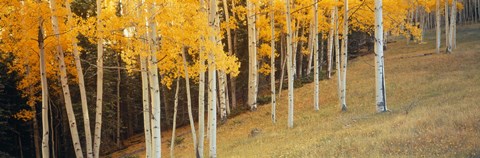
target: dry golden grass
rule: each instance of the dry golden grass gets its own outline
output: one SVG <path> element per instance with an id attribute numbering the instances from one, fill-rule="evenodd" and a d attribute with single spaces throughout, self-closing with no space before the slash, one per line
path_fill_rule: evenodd
<path id="1" fill-rule="evenodd" d="M 229 119 L 227 123 L 218 128 L 218 157 L 479 157 L 480 151 L 480 25 L 459 27 L 457 48 L 453 54 L 438 54 L 422 56 L 427 53 L 434 53 L 434 32 L 427 33 L 426 44 L 414 44 L 406 45 L 403 39 L 389 45 L 389 49 L 386 53 L 386 73 L 387 101 L 390 112 L 380 114 L 375 112 L 375 107 L 373 55 L 362 56 L 349 62 L 347 78 L 347 98 L 348 112 L 341 113 L 338 101 L 335 79 L 321 81 L 320 111 L 313 111 L 313 84 L 308 84 L 301 88 L 295 90 L 295 113 L 293 129 L 287 129 L 287 108 L 286 91 L 282 92 L 284 97 L 279 100 L 277 112 L 277 124 L 271 124 L 270 105 L 260 107 L 256 112 L 248 112 Z M 189 127 L 180 128 L 178 133 L 184 133 L 185 142 L 175 148 L 175 157 L 194 157 Z M 142 143 L 110 156 L 118 157 L 133 153 L 143 158 Z M 171 133 L 164 132 L 163 156 L 169 157 L 168 141 Z M 248 137 L 253 128 L 261 129 L 261 133 L 255 137 Z M 208 143 L 205 149 L 208 155 Z"/>

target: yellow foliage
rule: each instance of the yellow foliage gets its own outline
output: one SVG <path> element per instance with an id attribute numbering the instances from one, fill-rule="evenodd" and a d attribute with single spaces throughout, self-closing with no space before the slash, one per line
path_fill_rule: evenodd
<path id="1" fill-rule="evenodd" d="M 35 115 L 34 111 L 22 109 L 23 110 L 21 110 L 15 114 L 14 113 L 13 117 L 18 120 L 25 121 L 25 122 L 28 121 L 32 120 L 35 116 Z"/>

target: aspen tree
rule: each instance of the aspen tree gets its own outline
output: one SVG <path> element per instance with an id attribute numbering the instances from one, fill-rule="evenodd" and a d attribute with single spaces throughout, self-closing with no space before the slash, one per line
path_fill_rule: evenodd
<path id="1" fill-rule="evenodd" d="M 375 53 L 375 67 L 376 71 L 375 75 L 376 81 L 376 102 L 377 112 L 386 112 L 387 110 L 386 94 L 384 65 L 383 46 L 383 15 L 382 11 L 383 9 L 382 0 L 375 0 L 375 47 L 374 45 Z"/>
<path id="2" fill-rule="evenodd" d="M 202 45 L 200 49 L 199 60 L 200 64 L 199 77 L 199 95 L 198 99 L 199 105 L 199 111 L 198 109 L 199 115 L 198 114 L 199 119 L 198 123 L 199 128 L 198 143 L 196 154 L 196 158 L 197 157 L 201 158 L 204 157 L 204 150 L 205 122 L 205 118 L 204 116 L 205 112 L 204 108 L 205 108 L 205 68 L 204 55 L 202 54 L 205 50 L 203 46 Z M 200 0 L 200 11 L 205 13 L 207 12 L 206 5 L 204 0 Z M 203 45 L 204 43 L 205 39 L 202 37 L 201 41 Z"/>
<path id="3" fill-rule="evenodd" d="M 213 158 L 217 157 L 216 152 L 216 128 L 217 116 L 216 101 L 217 103 L 216 96 L 216 72 L 215 57 L 214 53 L 211 49 L 208 55 L 208 83 L 209 87 L 208 92 L 209 101 L 208 99 L 209 113 L 209 150 L 209 157 Z M 209 7 L 209 15 L 208 19 L 210 28 L 214 31 L 217 26 L 215 26 L 217 18 L 217 4 L 216 0 L 210 0 Z M 210 32 L 209 39 L 211 43 L 216 43 L 216 39 L 214 34 Z"/>
<path id="4" fill-rule="evenodd" d="M 67 72 L 65 63 L 63 47 L 60 44 L 60 32 L 59 28 L 58 17 L 55 15 L 57 11 L 56 8 L 56 4 L 55 0 L 50 0 L 50 4 L 49 6 L 52 13 L 51 19 L 53 31 L 56 39 L 57 44 L 56 42 L 57 59 L 59 63 L 60 75 L 60 79 L 62 87 L 63 94 L 64 96 L 65 106 L 67 113 L 68 120 L 72 139 L 72 144 L 73 144 L 76 157 L 83 157 L 83 155 L 79 137 L 77 127 L 75 116 L 73 109 L 68 82 Z"/>
<path id="5" fill-rule="evenodd" d="M 318 31 L 317 33 L 318 27 L 318 0 L 314 0 L 314 21 L 313 30 L 313 36 L 314 64 L 314 81 L 315 85 L 314 92 L 314 108 L 317 112 L 319 109 L 319 71 L 318 44 Z"/>
<path id="6" fill-rule="evenodd" d="M 170 146 L 170 157 L 173 158 L 174 158 L 174 152 L 175 142 L 176 134 L 175 136 L 176 128 L 176 121 L 178 105 L 178 100 L 179 86 L 180 82 L 179 84 L 180 79 L 177 79 L 176 86 L 175 95 L 174 104 L 174 108 L 173 121 L 172 132 Z"/>
<path id="7" fill-rule="evenodd" d="M 38 22 L 38 41 L 39 55 L 40 63 L 39 68 L 40 66 L 41 87 L 42 91 L 41 90 L 42 102 L 42 111 L 41 109 L 42 117 L 42 157 L 46 157 L 44 158 L 50 157 L 49 150 L 49 123 L 48 114 L 49 110 L 48 99 L 48 83 L 46 75 L 45 49 L 44 39 L 45 37 L 43 24 L 44 20 L 41 15 L 40 17 L 39 15 Z M 41 1 L 37 0 L 37 3 L 41 3 Z"/>
<path id="8" fill-rule="evenodd" d="M 185 47 L 182 47 L 182 55 L 183 63 L 185 78 L 186 86 L 187 100 L 188 116 L 189 118 L 192 135 L 193 142 L 194 148 L 195 149 L 197 148 L 197 144 L 195 127 L 193 117 L 191 101 L 190 86 L 189 75 L 186 58 Z M 178 80 L 177 83 L 178 85 Z"/>
<path id="9" fill-rule="evenodd" d="M 342 111 L 346 111 L 347 110 L 346 99 L 346 82 L 348 55 L 348 10 L 348 0 L 344 0 L 344 6 L 343 33 L 342 38 L 343 36 L 342 43 L 342 56 L 343 58 L 341 59 L 342 67 L 342 72 L 341 70 L 342 76 L 342 86 L 341 93 L 342 91 L 341 97 L 342 101 L 341 103 Z"/>
<path id="10" fill-rule="evenodd" d="M 436 53 L 440 53 L 441 39 L 441 28 L 440 24 L 441 26 L 440 11 L 440 0 L 436 0 Z"/>
<path id="11" fill-rule="evenodd" d="M 271 112 L 272 122 L 275 123 L 276 123 L 276 111 L 275 84 L 275 35 L 274 12 L 274 5 L 273 7 L 274 1 L 272 0 L 270 0 L 270 17 L 271 37 L 271 53 L 270 60 L 271 68 L 270 76 L 271 92 L 271 101 L 272 107 Z"/>
<path id="12" fill-rule="evenodd" d="M 147 35 L 148 44 L 150 48 L 149 53 L 148 67 L 149 69 L 149 81 L 151 85 L 150 91 L 153 117 L 153 121 L 151 125 L 153 129 L 152 137 L 153 139 L 153 157 L 161 157 L 161 104 L 160 95 L 158 74 L 157 48 L 158 44 L 157 42 L 156 27 L 156 23 L 148 20 L 149 18 L 154 19 L 156 11 L 156 7 L 154 2 L 151 6 L 147 6 L 151 8 L 148 12 L 146 9 L 146 13 L 148 13 L 151 15 L 145 17 L 148 32 Z"/>
<path id="13" fill-rule="evenodd" d="M 94 154 L 93 154 L 95 158 L 98 158 L 100 153 L 101 134 L 102 120 L 103 86 L 103 48 L 103 31 L 102 26 L 103 24 L 101 19 L 102 13 L 101 15 L 102 7 L 102 0 L 96 0 L 96 12 L 97 16 L 96 27 L 97 35 L 96 33 L 97 41 L 97 82 L 96 105 L 95 127 L 94 136 L 94 141 L 93 148 Z"/>
<path id="14" fill-rule="evenodd" d="M 140 55 L 141 70 L 142 90 L 142 95 L 143 111 L 144 127 L 145 143 L 146 153 L 146 157 L 148 158 L 152 156 L 152 142 L 151 138 L 152 138 L 151 130 L 151 126 L 150 117 L 151 119 L 150 112 L 151 114 L 150 108 L 149 89 L 148 76 L 147 71 L 148 73 L 147 66 L 147 60 L 145 56 Z"/>
<path id="15" fill-rule="evenodd" d="M 327 78 L 329 79 L 331 78 L 332 64 L 333 55 L 334 39 L 334 34 L 335 30 L 334 29 L 336 21 L 336 7 L 338 6 L 334 5 L 336 6 L 331 6 L 330 24 L 330 28 L 328 38 L 328 57 L 327 74 Z"/>
<path id="16" fill-rule="evenodd" d="M 249 70 L 248 91 L 248 98 L 247 103 L 250 107 L 250 110 L 255 111 L 257 108 L 257 92 L 258 84 L 257 77 L 258 79 L 257 62 L 257 56 L 256 58 L 257 52 L 257 39 L 256 20 L 255 5 L 251 0 L 247 0 L 247 15 L 248 31 L 249 63 Z"/>
<path id="17" fill-rule="evenodd" d="M 86 147 L 87 153 L 86 153 L 88 158 L 93 158 L 92 143 L 90 124 L 89 113 L 88 109 L 87 96 L 85 88 L 85 83 L 83 73 L 83 71 L 80 59 L 80 53 L 78 50 L 78 46 L 75 37 L 72 37 L 73 55 L 74 53 L 75 64 L 77 72 L 78 84 L 80 92 L 81 101 L 83 118 L 84 120 L 84 126 Z M 71 9 L 69 0 L 65 1 L 65 3 L 68 14 L 68 22 L 72 22 L 73 21 Z M 70 24 L 70 29 L 73 30 L 73 24 Z"/>
<path id="18" fill-rule="evenodd" d="M 288 126 L 289 128 L 293 128 L 293 122 L 294 98 L 293 89 L 294 75 L 293 70 L 294 68 L 292 64 L 292 53 L 293 55 L 292 46 L 292 34 L 291 21 L 290 0 L 286 0 L 286 10 L 287 32 L 286 36 L 287 40 L 287 57 L 286 55 L 287 60 L 288 90 Z"/>

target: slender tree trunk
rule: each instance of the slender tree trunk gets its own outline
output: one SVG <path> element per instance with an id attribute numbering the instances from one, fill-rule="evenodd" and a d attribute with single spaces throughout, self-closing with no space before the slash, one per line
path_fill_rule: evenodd
<path id="1" fill-rule="evenodd" d="M 449 40 L 450 42 L 450 30 L 449 13 L 449 8 L 448 1 L 445 1 L 445 7 L 444 5 L 445 10 L 444 14 L 445 18 L 445 34 L 446 38 L 445 36 L 446 42 L 446 52 L 449 53 L 451 52 L 451 46 Z"/>
<path id="2" fill-rule="evenodd" d="M 331 10 L 330 25 L 330 29 L 328 39 L 328 52 L 327 59 L 328 57 L 327 66 L 327 78 L 329 79 L 331 78 L 332 64 L 333 55 L 334 37 L 334 29 L 336 21 L 336 6 L 332 6 Z"/>
<path id="3" fill-rule="evenodd" d="M 315 85 L 314 92 L 314 110 L 317 111 L 319 110 L 319 68 L 318 45 L 318 0 L 314 0 L 314 21 L 313 30 L 313 36 L 314 64 L 314 81 Z"/>
<path id="4" fill-rule="evenodd" d="M 343 83 L 341 75 L 342 70 L 341 63 L 341 56 L 340 47 L 339 34 L 339 30 L 338 7 L 335 7 L 335 29 L 334 36 L 335 44 L 336 62 L 336 72 L 338 79 L 338 92 L 339 102 L 341 105 L 342 101 L 342 97 L 341 99 L 342 94 L 343 84 L 341 83 Z"/>
<path id="5" fill-rule="evenodd" d="M 290 0 L 286 0 L 286 11 L 287 31 L 287 57 L 286 55 L 287 61 L 287 65 L 288 85 L 288 92 L 289 90 L 288 97 L 288 105 L 289 103 L 288 110 L 288 126 L 289 128 L 293 128 L 293 123 L 294 97 L 293 90 L 294 74 L 293 70 L 294 68 L 292 64 L 292 53 L 293 55 L 292 46 L 292 34 L 291 21 Z"/>
<path id="6" fill-rule="evenodd" d="M 347 107 L 346 102 L 346 82 L 348 55 L 348 9 L 348 0 L 344 0 L 344 8 L 345 6 L 344 17 L 343 35 L 342 46 L 343 44 L 342 53 L 342 57 L 343 55 L 342 62 L 342 78 L 343 76 L 342 83 L 342 103 L 341 108 L 342 106 L 342 111 L 346 111 Z"/>
<path id="7" fill-rule="evenodd" d="M 179 88 L 179 83 L 180 79 L 177 79 L 175 95 L 174 108 L 173 121 L 172 132 L 170 146 L 170 157 L 173 158 L 174 158 L 174 151 L 175 143 L 176 133 L 175 135 L 176 129 L 176 121 L 178 105 L 178 100 Z M 189 79 L 187 78 L 186 78 L 187 80 Z"/>
<path id="8" fill-rule="evenodd" d="M 227 120 L 227 112 L 225 90 L 226 80 L 225 76 L 226 78 L 225 72 L 221 70 L 218 70 L 218 78 L 219 82 L 218 89 L 219 94 L 220 112 L 220 121 L 221 123 L 225 123 Z"/>
<path id="9" fill-rule="evenodd" d="M 452 4 L 451 19 L 451 30 L 450 28 L 451 34 L 450 32 L 451 36 L 451 40 L 450 42 L 452 46 L 452 50 L 456 48 L 456 29 L 457 19 L 456 21 L 457 15 L 457 0 L 453 0 Z"/>
<path id="10" fill-rule="evenodd" d="M 257 51 L 256 45 L 257 47 L 256 32 L 255 9 L 255 5 L 249 0 L 247 0 L 247 11 L 248 31 L 249 59 L 249 72 L 248 93 L 248 103 L 246 103 L 250 106 L 250 110 L 255 111 L 257 107 L 257 99 L 256 101 L 257 96 L 256 89 L 258 88 L 257 81 L 257 77 L 258 73 L 257 68 L 257 62 L 256 53 L 257 55 L 256 49 Z"/>
<path id="11" fill-rule="evenodd" d="M 157 54 L 157 50 L 158 42 L 157 44 L 156 26 L 155 22 L 149 21 L 146 19 L 149 29 L 149 35 L 146 36 L 149 41 L 150 52 L 149 69 L 150 74 L 149 78 L 151 86 L 151 100 L 152 104 L 153 120 L 152 124 L 153 132 L 152 136 L 153 140 L 153 157 L 161 157 L 161 104 L 159 86 L 160 88 L 158 76 Z M 151 16 L 155 16 L 156 10 L 155 3 L 150 9 Z M 149 17 L 152 19 L 154 17 Z"/>
<path id="12" fill-rule="evenodd" d="M 98 158 L 100 153 L 101 136 L 102 120 L 102 114 L 103 92 L 103 41 L 102 33 L 103 33 L 101 26 L 103 25 L 102 22 L 101 18 L 102 4 L 102 0 L 96 0 L 97 8 L 97 22 L 96 20 L 97 26 L 97 80 L 97 87 L 96 110 L 94 140 L 94 146 L 93 144 L 94 152 L 94 158 Z"/>
<path id="13" fill-rule="evenodd" d="M 311 72 L 313 59 L 313 54 L 314 50 L 313 45 L 313 37 L 314 39 L 313 30 L 314 21 L 313 18 L 310 24 L 310 28 L 309 26 L 310 31 L 308 39 L 308 41 L 307 45 L 309 53 L 308 60 L 307 68 L 306 72 L 306 76 L 309 76 Z"/>
<path id="14" fill-rule="evenodd" d="M 377 112 L 386 112 L 387 110 L 386 94 L 384 65 L 383 46 L 383 15 L 382 11 L 383 9 L 382 0 L 375 0 L 375 46 L 374 46 L 376 56 L 375 59 L 375 66 L 376 72 L 375 76 L 376 80 L 376 100 Z"/>
<path id="15" fill-rule="evenodd" d="M 183 63 L 185 78 L 186 85 L 187 101 L 188 112 L 190 123 L 194 148 L 196 151 L 197 147 L 196 134 L 194 122 L 192 109 L 191 100 L 190 87 L 189 78 L 189 74 L 187 65 L 186 56 L 185 52 L 186 52 L 185 48 L 181 48 L 183 49 L 182 52 Z M 177 101 L 177 96 L 175 101 L 176 103 Z"/>
<path id="16" fill-rule="evenodd" d="M 281 44 L 280 48 L 281 52 L 281 76 L 279 80 L 280 81 L 278 93 L 278 98 L 282 97 L 281 96 L 281 94 L 283 87 L 284 75 L 285 71 L 286 61 L 287 61 L 284 54 L 285 54 L 284 50 L 285 46 L 284 48 L 285 39 L 284 41 L 284 37 L 283 35 L 279 38 L 281 38 L 280 44 Z M 284 58 L 286 59 L 283 59 Z"/>
<path id="17" fill-rule="evenodd" d="M 198 110 L 198 124 L 199 128 L 198 143 L 197 147 L 196 156 L 198 158 L 203 158 L 204 156 L 204 152 L 205 120 L 205 116 L 204 118 L 205 110 L 205 80 L 205 64 L 204 60 L 205 48 L 202 46 L 199 53 L 200 53 L 199 58 L 200 65 L 199 80 L 199 90 L 198 101 L 199 105 Z M 200 8 L 201 12 L 207 12 L 206 5 L 204 1 L 205 0 L 200 0 L 201 6 Z M 202 37 L 201 41 L 205 41 L 204 37 Z"/>
<path id="18" fill-rule="evenodd" d="M 456 21 L 456 0 L 453 0 L 450 13 L 451 13 L 450 18 L 451 18 L 450 21 L 449 35 L 448 42 L 449 44 L 447 50 L 448 53 L 452 53 L 453 49 L 455 46 L 455 35 L 456 27 L 455 29 Z"/>
<path id="19" fill-rule="evenodd" d="M 152 156 L 152 151 L 151 146 L 152 148 L 151 131 L 151 125 L 150 120 L 151 116 L 150 115 L 151 111 L 150 110 L 149 91 L 149 87 L 147 69 L 147 61 L 146 57 L 144 57 L 140 56 L 141 70 L 142 90 L 142 99 L 143 107 L 144 131 L 145 139 L 146 157 L 149 158 Z"/>
<path id="20" fill-rule="evenodd" d="M 117 91 L 117 96 L 116 100 L 117 106 L 117 118 L 116 122 L 117 126 L 116 133 L 116 143 L 119 148 L 122 146 L 121 143 L 120 135 L 121 123 L 121 113 L 120 93 L 121 75 L 121 68 L 120 70 L 121 65 L 121 63 L 120 65 L 121 59 L 120 54 L 118 54 L 117 61 L 117 83 L 116 87 Z"/>
<path id="21" fill-rule="evenodd" d="M 60 36 L 59 25 L 58 20 L 56 15 L 56 4 L 55 0 L 50 0 L 50 9 L 52 13 L 51 19 L 52 23 L 53 32 L 54 32 L 56 40 L 57 40 L 56 46 L 57 56 L 59 64 L 60 74 L 60 79 L 65 102 L 66 112 L 67 110 L 67 115 L 69 123 L 70 131 L 72 138 L 72 142 L 73 144 L 76 157 L 83 157 L 82 149 L 81 146 L 78 134 L 76 121 L 72 103 L 70 93 L 67 74 L 66 67 L 64 59 L 64 54 L 62 46 L 60 44 Z"/>
<path id="22" fill-rule="evenodd" d="M 273 6 L 274 2 L 273 0 L 270 0 L 270 18 L 271 38 L 271 54 L 270 58 L 271 70 L 270 74 L 271 94 L 271 111 L 272 123 L 276 123 L 276 111 L 275 84 L 275 33 L 274 14 L 274 10 Z"/>
<path id="23" fill-rule="evenodd" d="M 83 74 L 83 70 L 80 59 L 80 54 L 78 50 L 77 41 L 76 43 L 76 38 L 72 38 L 73 51 L 75 62 L 77 73 L 78 80 L 78 84 L 80 92 L 82 108 L 82 111 L 84 123 L 84 127 L 86 143 L 87 157 L 89 158 L 93 158 L 92 143 L 90 124 L 89 115 L 87 99 L 85 87 L 85 83 Z M 68 22 L 73 21 L 71 9 L 69 1 L 65 1 L 66 8 L 68 13 Z M 70 29 L 73 29 L 73 26 L 70 26 Z"/>
<path id="24" fill-rule="evenodd" d="M 441 27 L 440 10 L 440 0 L 436 0 L 436 53 L 440 53 L 441 39 Z"/>
<path id="25" fill-rule="evenodd" d="M 48 114 L 49 110 L 48 97 L 48 85 L 46 75 L 45 53 L 44 44 L 44 31 L 43 24 L 44 20 L 43 20 L 42 16 L 39 16 L 38 27 L 38 42 L 40 65 L 41 86 L 42 92 L 42 111 L 41 109 L 42 117 L 42 150 L 42 157 L 46 158 L 49 157 L 49 123 Z M 41 0 L 37 0 L 38 3 L 39 2 Z"/>
<path id="26" fill-rule="evenodd" d="M 215 57 L 214 52 L 209 52 L 208 57 L 208 83 L 209 87 L 208 92 L 209 101 L 208 99 L 209 111 L 209 147 L 210 145 L 209 152 L 209 157 L 213 158 L 217 157 L 216 152 L 216 128 L 217 116 L 216 101 L 217 103 L 216 97 L 216 93 L 217 89 L 216 84 L 216 72 Z M 218 24 L 216 21 L 217 19 L 217 4 L 216 0 L 210 0 L 209 5 L 209 17 L 208 19 L 210 28 L 216 28 L 219 26 L 214 26 Z M 217 40 L 213 33 L 209 35 L 209 40 L 214 43 Z"/>

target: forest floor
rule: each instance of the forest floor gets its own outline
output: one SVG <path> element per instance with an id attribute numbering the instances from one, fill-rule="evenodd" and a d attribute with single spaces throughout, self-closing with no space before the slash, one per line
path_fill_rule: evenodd
<path id="1" fill-rule="evenodd" d="M 247 112 L 231 118 L 217 129 L 217 157 L 476 157 L 480 156 L 480 25 L 458 26 L 457 39 L 457 47 L 453 54 L 445 54 L 444 41 L 442 38 L 442 54 L 435 54 L 434 31 L 427 32 L 423 44 L 406 43 L 403 37 L 388 45 L 388 49 L 385 53 L 385 61 L 387 100 L 389 112 L 383 113 L 376 113 L 375 101 L 374 54 L 362 56 L 349 61 L 347 79 L 347 112 L 341 112 L 338 100 L 336 73 L 332 79 L 320 81 L 320 111 L 313 111 L 313 83 L 294 90 L 295 98 L 294 129 L 287 128 L 287 91 L 283 90 L 277 106 L 277 124 L 271 124 L 271 105 L 260 106 L 256 112 Z M 194 157 L 193 147 L 189 125 L 177 130 L 183 141 L 175 147 L 175 157 Z M 130 144 L 135 144 L 123 150 L 114 153 L 108 157 L 144 157 L 143 135 L 130 139 Z M 162 152 L 164 157 L 169 157 L 169 142 L 171 138 L 171 132 L 167 131 L 162 134 Z M 261 131 L 253 138 L 250 133 L 255 128 Z M 208 155 L 208 139 L 206 139 L 205 154 Z"/>

